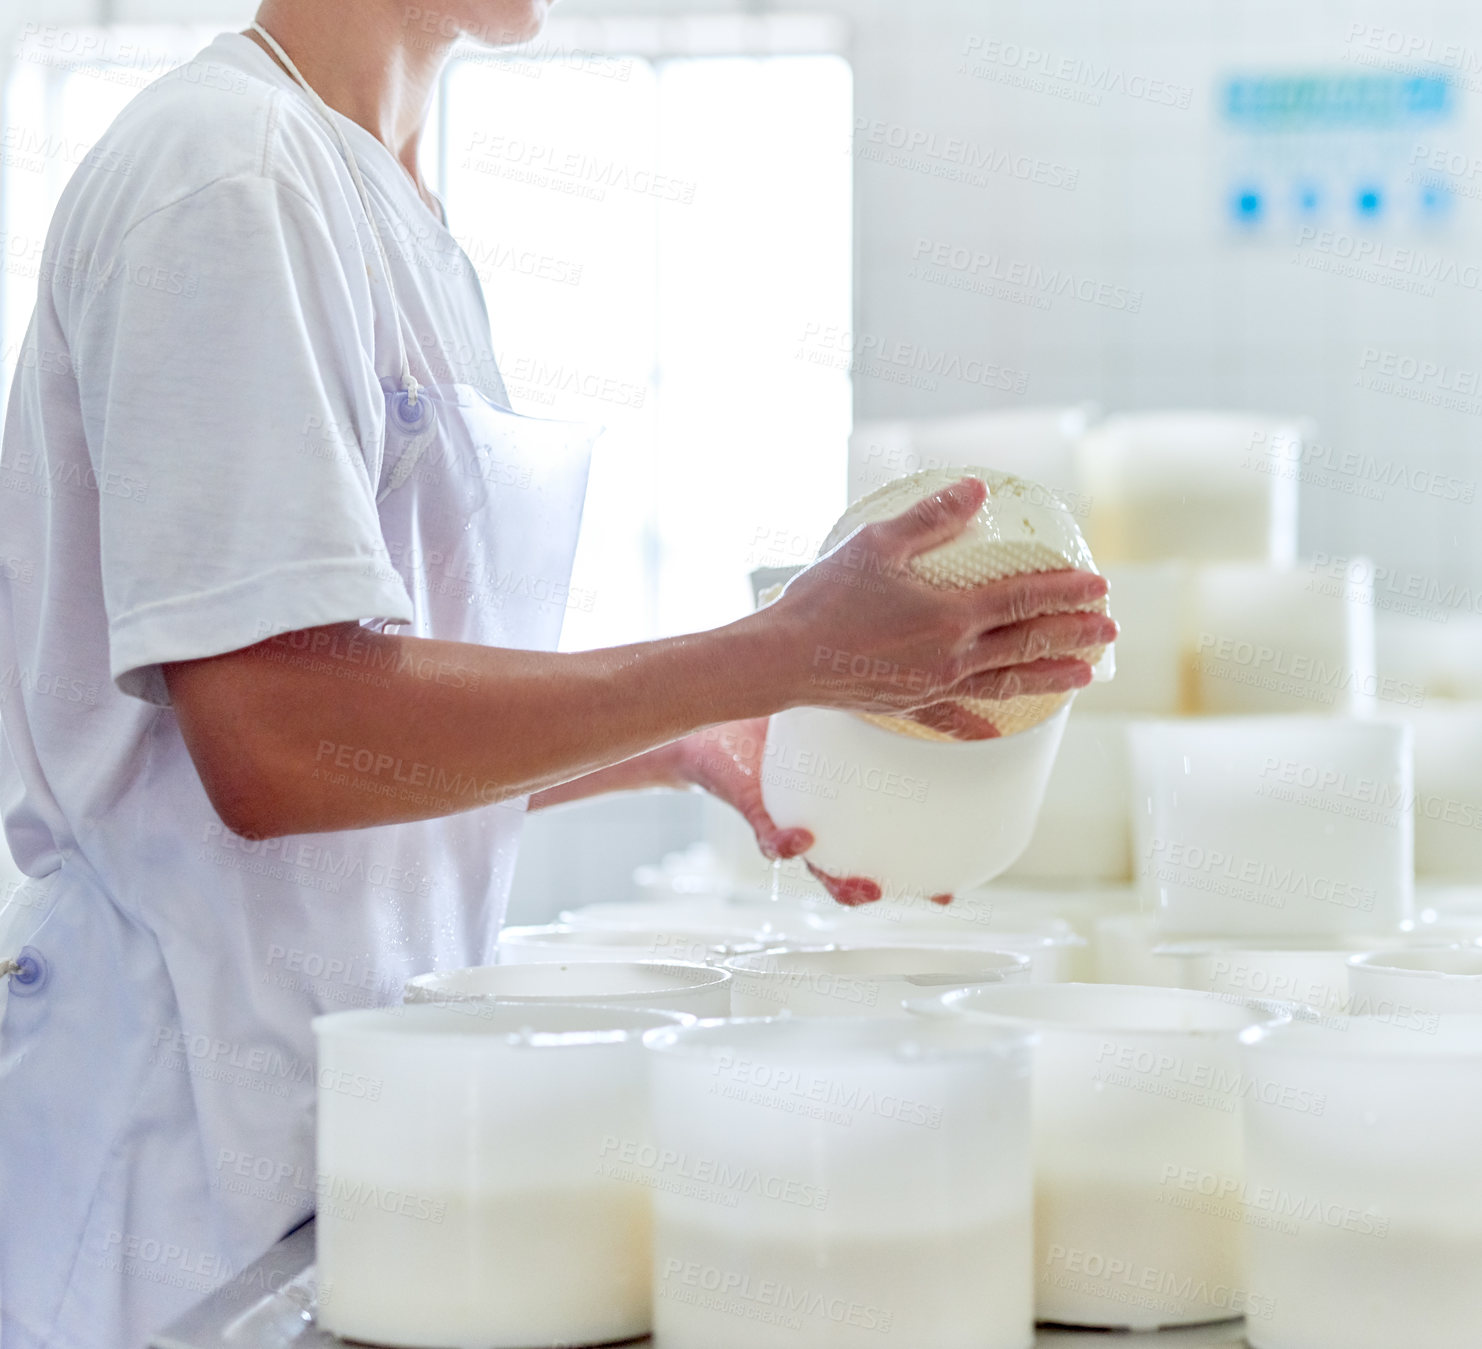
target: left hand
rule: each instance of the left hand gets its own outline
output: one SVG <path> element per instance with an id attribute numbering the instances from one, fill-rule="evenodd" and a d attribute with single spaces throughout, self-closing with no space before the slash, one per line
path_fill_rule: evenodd
<path id="1" fill-rule="evenodd" d="M 736 809 L 751 826 L 762 854 L 772 860 L 794 858 L 813 846 L 815 837 L 805 828 L 780 829 L 765 808 L 761 785 L 768 717 L 727 722 L 690 734 L 663 746 L 532 795 L 529 808 L 536 810 L 606 792 L 661 787 L 680 789 L 697 785 Z M 833 877 L 808 863 L 808 869 L 838 903 L 853 906 L 881 899 L 881 886 L 866 877 Z"/>
<path id="2" fill-rule="evenodd" d="M 768 721 L 767 717 L 726 723 L 691 734 L 672 746 L 676 756 L 675 769 L 682 781 L 700 787 L 735 808 L 753 829 L 760 851 L 770 860 L 793 858 L 812 846 L 815 838 L 807 829 L 779 829 L 765 808 L 761 787 L 761 776 Z"/>
<path id="3" fill-rule="evenodd" d="M 687 736 L 670 747 L 675 756 L 674 769 L 682 781 L 699 786 L 736 809 L 752 827 L 762 854 L 771 860 L 796 857 L 814 845 L 812 832 L 801 828 L 780 829 L 767 811 L 762 797 L 761 782 L 768 718 L 728 722 Z M 808 869 L 839 903 L 850 906 L 873 902 L 882 897 L 878 883 L 863 877 L 833 877 L 808 863 Z"/>

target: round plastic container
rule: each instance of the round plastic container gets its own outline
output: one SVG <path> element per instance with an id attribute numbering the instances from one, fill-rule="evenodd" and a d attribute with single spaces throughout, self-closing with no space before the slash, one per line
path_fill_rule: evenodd
<path id="1" fill-rule="evenodd" d="M 912 945 L 896 947 L 822 947 L 772 951 L 735 957 L 725 964 L 732 971 L 731 1014 L 737 1017 L 762 1017 L 788 1013 L 805 1016 L 907 1016 L 903 1000 L 929 995 L 931 989 L 1002 981 L 1028 982 L 1031 963 L 1027 955 L 970 948 Z"/>
<path id="2" fill-rule="evenodd" d="M 805 939 L 820 926 L 811 909 L 796 903 L 740 903 L 712 898 L 600 902 L 560 913 L 560 924 L 586 930 L 591 929 L 685 933 L 709 937 L 721 943 L 760 941 L 770 944 Z"/>
<path id="3" fill-rule="evenodd" d="M 1248 998 L 1277 999 L 1304 1004 L 1328 1014 L 1346 1014 L 1350 1009 L 1348 961 L 1360 948 L 1320 944 L 1304 945 L 1288 940 L 1260 943 L 1248 938 L 1225 942 L 1172 943 L 1154 948 L 1153 958 L 1175 986 Z"/>
<path id="4" fill-rule="evenodd" d="M 808 828 L 817 840 L 807 856 L 814 866 L 833 875 L 867 877 L 878 882 L 888 896 L 924 898 L 958 893 L 1004 872 L 1029 844 L 1071 706 L 1069 702 L 1051 718 L 1023 732 L 988 740 L 952 743 L 922 740 L 882 729 L 850 713 L 810 707 L 788 709 L 771 717 L 761 781 L 766 807 L 779 826 Z"/>
<path id="5" fill-rule="evenodd" d="M 645 962 L 633 963 L 575 962 L 471 967 L 416 976 L 407 983 L 403 999 L 408 1003 L 522 1003 L 599 1002 L 687 1013 L 701 1018 L 728 1016 L 730 972 L 697 964 Z"/>
<path id="6" fill-rule="evenodd" d="M 1208 565 L 1192 568 L 1185 616 L 1184 687 L 1191 715 L 1204 716 L 1314 713 L 1328 717 L 1372 715 L 1376 706 L 1373 565 L 1356 557 L 1351 568 L 1335 576 L 1315 564 L 1287 569 L 1246 563 Z M 1375 806 L 1374 796 L 1355 805 Z"/>
<path id="7" fill-rule="evenodd" d="M 1024 927 L 1049 919 L 1063 919 L 1081 936 L 1094 937 L 1096 923 L 1100 918 L 1138 912 L 1139 902 L 1137 889 L 1130 885 L 1084 884 L 1070 881 L 1054 882 L 1015 883 L 1005 880 L 969 892 L 953 904 L 963 903 L 986 910 L 991 921 L 1005 928 Z"/>
<path id="8" fill-rule="evenodd" d="M 1182 410 L 1115 414 L 1089 430 L 1077 446 L 1077 482 L 1089 503 L 1086 537 L 1101 564 L 1169 559 L 1238 559 L 1290 566 L 1296 555 L 1298 485 L 1293 466 L 1302 462 L 1304 425 L 1251 414 Z"/>
<path id="9" fill-rule="evenodd" d="M 317 1315 L 320 1327 L 344 1339 L 381 1345 L 474 1349 L 596 1344 L 643 1335 L 651 1323 L 651 1192 L 619 1169 L 622 1153 L 649 1147 L 644 1031 L 686 1023 L 691 1019 L 639 1009 L 566 1004 L 558 1006 L 487 1006 L 471 1017 L 465 1007 L 410 1006 L 333 1014 L 314 1020 L 318 1049 Z"/>
<path id="10" fill-rule="evenodd" d="M 1348 986 L 1353 1014 L 1405 1021 L 1417 1017 L 1426 1018 L 1454 1014 L 1482 1014 L 1482 947 L 1461 945 L 1436 948 L 1399 949 L 1355 955 L 1347 963 Z"/>
<path id="11" fill-rule="evenodd" d="M 1482 1175 L 1477 1143 L 1482 1136 L 1482 1017 L 1445 1017 L 1429 1031 L 1366 1016 L 1335 1023 L 1266 1028 L 1246 1034 L 1243 1072 L 1258 1087 L 1243 1098 L 1247 1171 L 1243 1189 L 1230 1197 L 1244 1203 L 1249 1287 L 1260 1304 L 1245 1330 L 1254 1349 L 1304 1349 L 1332 1345 L 1352 1349 L 1474 1349 L 1482 1318 Z"/>
<path id="12" fill-rule="evenodd" d="M 734 956 L 764 950 L 763 944 L 753 940 L 721 941 L 710 935 L 684 932 L 636 929 L 582 929 L 559 923 L 539 926 L 509 927 L 500 931 L 499 960 L 500 965 L 600 962 L 677 962 L 719 965 Z"/>
<path id="13" fill-rule="evenodd" d="M 1286 1015 L 1274 1007 L 1185 990 L 1078 984 L 1000 985 L 957 990 L 909 1005 L 913 1011 L 1039 1032 L 1034 1055 L 1036 1318 L 1075 1325 L 1142 1330 L 1225 1319 L 1245 1314 L 1249 1298 L 1242 1270 L 1239 1217 L 1204 1203 L 1192 1184 L 1238 1185 L 1241 1173 L 1239 1035 L 1252 1025 L 1273 1023 Z"/>
<path id="14" fill-rule="evenodd" d="M 1153 915 L 1144 913 L 1123 913 L 1096 920 L 1093 950 L 1094 982 L 1109 985 L 1134 985 L 1150 987 L 1177 987 L 1180 973 L 1179 967 L 1157 954 L 1163 941 Z"/>
<path id="15" fill-rule="evenodd" d="M 1044 929 L 1046 922 L 1054 924 L 1057 931 L 1062 922 L 1081 943 L 1050 956 L 1050 963 L 1061 972 L 1055 982 L 1088 981 L 1095 979 L 1096 925 L 1101 918 L 1138 911 L 1137 891 L 1131 886 L 1084 885 L 1071 882 L 1023 884 L 1006 877 L 990 885 L 967 892 L 947 908 L 949 913 L 961 906 L 964 916 L 979 912 L 990 931 L 1025 932 Z M 1045 982 L 1035 972 L 1031 972 L 1031 982 Z"/>
<path id="16" fill-rule="evenodd" d="M 1419 942 L 1441 945 L 1482 944 L 1482 885 L 1455 885 L 1423 881 L 1418 878 L 1415 889 L 1415 920 L 1408 934 Z"/>
<path id="17" fill-rule="evenodd" d="M 1134 785 L 1134 852 L 1143 896 L 1169 937 L 1337 939 L 1332 944 L 1399 931 L 1413 916 L 1413 784 L 1409 732 L 1402 726 L 1331 715 L 1198 718 L 1134 722 L 1129 729 Z"/>
<path id="18" fill-rule="evenodd" d="M 877 1349 L 884 1344 L 934 1349 L 1026 1349 L 1033 1343 L 1028 1033 L 958 1021 L 772 1018 L 652 1033 L 652 1115 L 659 1155 L 673 1158 L 674 1182 L 654 1189 L 655 1343 L 659 1349 Z"/>
<path id="19" fill-rule="evenodd" d="M 1077 694 L 1077 716 L 1087 713 L 1144 716 L 1177 716 L 1183 710 L 1182 641 L 1190 567 L 1178 559 L 1158 562 L 1115 563 L 1102 567 L 1108 583 L 1111 606 L 1120 628 L 1116 646 L 1117 678 L 1090 684 Z"/>
<path id="20" fill-rule="evenodd" d="M 1415 784 L 1415 858 L 1417 875 L 1433 881 L 1451 879 L 1464 885 L 1482 876 L 1482 831 L 1474 826 L 1482 812 L 1482 700 L 1449 701 L 1445 695 L 1437 696 L 1434 679 L 1426 679 L 1424 706 L 1382 705 L 1382 714 L 1408 722 L 1414 740 Z"/>
<path id="21" fill-rule="evenodd" d="M 957 902 L 945 907 L 925 901 L 907 902 L 883 901 L 851 910 L 834 904 L 826 915 L 820 915 L 813 943 L 858 946 L 950 945 L 1023 954 L 1031 958 L 1031 982 L 1061 982 L 1071 978 L 1087 947 L 1085 940 L 1063 919 L 1046 917 L 1041 919 L 1012 914 L 1002 915 L 995 909 Z"/>
<path id="22" fill-rule="evenodd" d="M 1057 884 L 1124 883 L 1131 880 L 1131 785 L 1126 716 L 1088 714 L 1081 705 L 1084 689 L 1077 694 L 1075 714 L 1069 718 L 1028 846 L 1002 877 L 1006 883 Z M 1090 687 L 1110 689 L 1122 682 L 1122 676 Z"/>

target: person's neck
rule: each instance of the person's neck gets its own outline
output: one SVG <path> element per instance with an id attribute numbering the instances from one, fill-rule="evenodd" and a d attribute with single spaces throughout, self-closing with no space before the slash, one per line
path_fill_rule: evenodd
<path id="1" fill-rule="evenodd" d="M 404 22 L 405 6 L 398 0 L 370 0 L 352 7 L 339 0 L 262 0 L 255 18 L 283 48 L 308 83 L 328 106 L 356 123 L 387 146 L 423 192 L 417 169 L 418 148 L 436 84 L 454 39 L 420 32 Z M 260 36 L 249 29 L 244 34 L 278 60 Z"/>

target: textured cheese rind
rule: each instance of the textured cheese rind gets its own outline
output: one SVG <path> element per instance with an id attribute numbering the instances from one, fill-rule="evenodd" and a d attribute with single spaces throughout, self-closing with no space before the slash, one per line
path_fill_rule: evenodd
<path id="1" fill-rule="evenodd" d="M 1070 511 L 1054 493 L 1039 484 L 985 468 L 965 467 L 923 471 L 896 479 L 855 502 L 833 527 L 819 551 L 823 556 L 864 525 L 901 514 L 926 497 L 968 476 L 979 478 L 989 489 L 987 497 L 959 537 L 910 561 L 909 570 L 922 581 L 939 588 L 965 589 L 1011 575 L 1065 569 L 1097 571 L 1088 547 Z M 963 698 L 957 702 L 992 723 L 1002 736 L 1025 730 L 1049 718 L 1072 698 L 1070 693 L 1024 695 L 998 700 Z M 949 740 L 953 738 L 910 719 L 881 714 L 863 714 L 866 720 L 893 732 L 931 740 Z M 1112 673 L 1111 648 L 1100 646 L 1073 653 L 1092 663 L 1096 679 L 1109 679 Z M 1086 611 L 1108 613 L 1106 598 L 1084 605 Z"/>

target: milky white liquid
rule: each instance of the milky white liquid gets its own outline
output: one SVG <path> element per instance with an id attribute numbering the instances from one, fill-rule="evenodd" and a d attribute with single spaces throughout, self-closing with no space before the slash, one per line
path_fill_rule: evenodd
<path id="1" fill-rule="evenodd" d="M 1040 1176 L 1036 1179 L 1036 1316 L 1041 1320 L 1080 1325 L 1141 1329 L 1222 1320 L 1243 1314 L 1243 1303 L 1231 1306 L 1231 1291 L 1250 1288 L 1243 1272 L 1240 1224 L 1216 1213 L 1203 1213 L 1167 1205 L 1155 1184 L 1119 1186 L 1083 1176 Z"/>
<path id="2" fill-rule="evenodd" d="M 1033 1343 L 1030 1215 L 982 1226 L 906 1237 L 864 1239 L 833 1233 L 816 1243 L 778 1240 L 769 1235 L 748 1240 L 729 1230 L 660 1220 L 655 1231 L 654 1336 L 655 1349 L 904 1349 L 1026 1349 Z"/>
<path id="3" fill-rule="evenodd" d="M 317 1217 L 318 1324 L 338 1335 L 375 1344 L 437 1349 L 529 1349 L 533 1346 L 597 1344 L 642 1335 L 649 1329 L 651 1285 L 651 1211 L 648 1193 L 637 1187 L 614 1185 L 495 1194 L 477 1199 L 461 1193 L 432 1196 L 443 1208 L 441 1221 L 383 1212 L 372 1204 L 328 1203 Z"/>
<path id="4" fill-rule="evenodd" d="M 1298 1236 L 1253 1235 L 1250 1247 L 1250 1281 L 1271 1306 L 1269 1315 L 1247 1321 L 1247 1341 L 1258 1349 L 1475 1349 L 1482 1340 L 1482 1229 L 1453 1234 L 1391 1225 L 1383 1235 L 1366 1235 L 1304 1223 Z"/>

